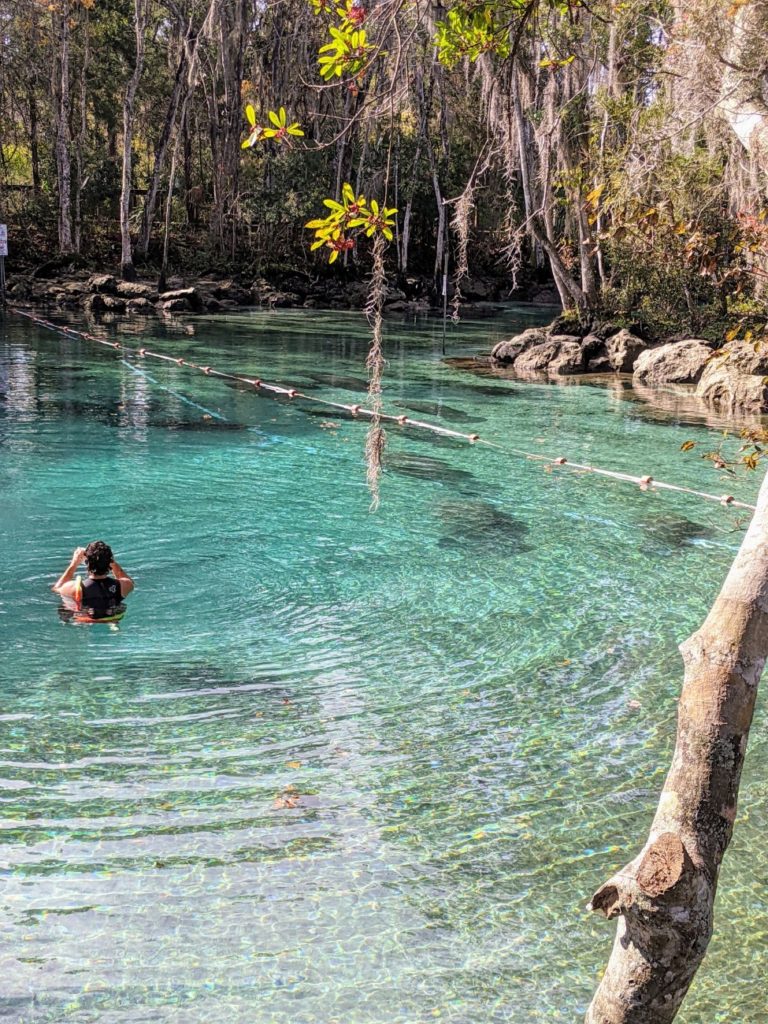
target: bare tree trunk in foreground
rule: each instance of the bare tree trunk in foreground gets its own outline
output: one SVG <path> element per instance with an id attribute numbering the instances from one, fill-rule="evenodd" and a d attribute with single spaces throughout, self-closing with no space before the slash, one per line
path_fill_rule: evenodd
<path id="1" fill-rule="evenodd" d="M 759 680 L 768 654 L 768 474 L 765 475 L 754 516 L 720 593 L 701 628 L 680 646 L 686 671 L 679 705 L 676 748 L 648 839 L 641 853 L 596 892 L 589 907 L 608 918 L 619 917 L 617 932 L 609 963 L 586 1017 L 587 1024 L 666 1024 L 674 1019 L 706 951 L 712 933 L 713 907 L 720 864 L 732 834 L 740 778 Z"/>

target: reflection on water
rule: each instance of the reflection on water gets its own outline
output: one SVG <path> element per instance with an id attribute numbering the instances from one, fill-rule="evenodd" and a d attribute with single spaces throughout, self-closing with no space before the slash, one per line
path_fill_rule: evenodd
<path id="1" fill-rule="evenodd" d="M 163 365 L 142 377 L 112 355 L 11 320 L 0 326 L 0 901 L 2 908 L 0 1016 L 11 1024 L 262 1024 L 494 1024 L 579 1021 L 614 931 L 582 909 L 597 885 L 634 852 L 648 825 L 670 753 L 681 664 L 676 644 L 700 622 L 739 541 L 728 510 L 595 478 L 546 472 L 541 464 L 399 427 L 389 429 L 381 510 L 370 515 L 362 455 L 365 423 L 268 399 Z M 709 465 L 678 452 L 684 439 L 712 440 L 701 423 L 648 422 L 606 388 L 541 386 L 480 379 L 442 361 L 439 323 L 389 326 L 384 404 L 445 422 L 482 423 L 482 434 L 527 450 L 540 450 L 712 490 L 721 485 Z M 764 1020 L 767 736 L 760 712 L 751 741 L 735 843 L 723 868 L 713 949 L 681 1018 L 684 1024 Z M 367 335 L 362 317 L 314 313 L 252 313 L 149 328 L 156 350 L 304 387 L 346 402 L 360 385 Z M 138 583 L 121 630 L 61 628 L 48 588 L 76 544 L 105 537 Z M 449 352 L 477 352 L 532 321 L 514 310 L 505 317 L 449 329 Z M 728 482 L 740 498 L 754 497 L 755 480 Z"/>

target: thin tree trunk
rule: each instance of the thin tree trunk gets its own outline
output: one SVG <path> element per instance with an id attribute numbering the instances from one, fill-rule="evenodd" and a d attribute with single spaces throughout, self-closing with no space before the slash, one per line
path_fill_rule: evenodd
<path id="1" fill-rule="evenodd" d="M 30 68 L 27 79 L 27 93 L 28 99 L 29 121 L 30 156 L 33 186 L 33 191 L 36 196 L 40 195 L 41 189 L 40 162 L 39 157 L 39 125 L 38 108 L 36 91 L 38 70 L 36 66 Z M 37 9 L 33 5 L 30 9 L 31 27 L 30 36 L 31 52 L 35 52 L 39 45 L 37 14 Z"/>
<path id="2" fill-rule="evenodd" d="M 417 108 L 420 112 L 419 130 L 410 174 L 408 198 L 406 204 L 402 224 L 402 231 L 399 258 L 401 274 L 405 275 L 408 269 L 413 199 L 415 193 L 421 156 L 421 151 L 427 128 L 426 124 L 427 112 L 424 101 L 423 83 L 420 70 L 417 70 L 417 84 L 416 88 L 417 98 Z"/>
<path id="3" fill-rule="evenodd" d="M 577 209 L 578 223 L 579 251 L 581 274 L 581 285 L 588 304 L 592 308 L 596 308 L 598 297 L 598 292 L 595 262 L 595 241 L 589 226 L 582 196 L 579 194 L 577 201 L 578 205 Z"/>
<path id="4" fill-rule="evenodd" d="M 720 865 L 732 835 L 740 779 L 759 681 L 768 655 L 768 473 L 759 493 L 756 511 L 720 593 L 701 628 L 680 646 L 686 671 L 679 705 L 676 748 L 647 842 L 636 858 L 608 881 L 593 895 L 590 907 L 608 918 L 619 917 L 616 937 L 608 966 L 587 1014 L 587 1024 L 668 1024 L 674 1019 L 706 951 L 712 933 L 714 901 Z"/>
<path id="5" fill-rule="evenodd" d="M 142 218 L 137 251 L 143 257 L 147 255 L 156 208 L 161 176 L 164 167 L 170 140 L 177 115 L 182 92 L 185 86 L 188 61 L 188 45 L 191 45 L 191 21 L 188 26 L 178 63 L 173 86 L 163 126 L 155 147 L 153 168 L 142 212 Z"/>
<path id="6" fill-rule="evenodd" d="M 71 210 L 71 181 L 70 87 L 69 83 L 70 33 L 69 23 L 70 11 L 69 0 L 62 0 L 60 7 L 54 10 L 52 15 L 55 34 L 58 38 L 57 55 L 53 69 L 53 91 L 55 99 L 55 151 L 58 192 L 58 231 L 59 251 L 63 254 L 71 254 L 74 250 Z"/>
<path id="7" fill-rule="evenodd" d="M 534 208 L 534 204 L 532 192 L 526 138 L 525 123 L 520 95 L 519 78 L 513 82 L 513 108 L 515 119 L 520 177 L 523 193 L 526 222 L 526 232 L 532 240 L 533 234 L 530 223 Z"/>
<path id="8" fill-rule="evenodd" d="M 80 253 L 82 245 L 82 192 L 85 184 L 84 173 L 83 148 L 87 133 L 87 74 L 90 58 L 90 44 L 88 11 L 85 7 L 83 31 L 84 39 L 82 60 L 79 79 L 79 104 L 80 124 L 75 147 L 75 165 L 76 175 L 74 199 L 74 238 L 76 251 Z"/>
<path id="9" fill-rule="evenodd" d="M 143 68 L 146 30 L 149 8 L 147 0 L 134 0 L 135 56 L 134 68 L 125 89 L 123 105 L 123 149 L 120 212 L 121 254 L 121 273 L 123 280 L 134 280 L 136 276 L 133 260 L 130 232 L 130 207 L 132 180 L 133 123 L 135 99 Z"/>
<path id="10" fill-rule="evenodd" d="M 217 9 L 218 0 L 211 0 L 199 32 L 195 38 L 194 47 L 190 52 L 187 64 L 186 85 L 183 97 L 173 146 L 165 208 L 162 262 L 158 282 L 158 291 L 163 292 L 166 286 L 169 258 L 169 245 L 174 186 L 182 126 L 186 124 L 188 105 L 193 96 L 197 81 L 198 67 L 201 50 L 200 43 L 210 35 L 212 23 Z"/>
<path id="11" fill-rule="evenodd" d="M 243 122 L 241 91 L 243 78 L 243 65 L 247 16 L 247 3 L 243 0 L 234 0 L 226 4 L 222 2 L 216 5 L 216 18 L 218 33 L 216 75 L 211 87 L 210 102 L 216 110 L 211 119 L 211 132 L 213 167 L 213 231 L 221 254 L 232 251 L 238 196 L 240 156 L 240 139 Z M 219 82 L 222 88 L 221 100 L 216 94 Z"/>
<path id="12" fill-rule="evenodd" d="M 190 110 L 188 106 L 185 112 L 184 122 L 181 127 L 183 139 L 183 167 L 185 203 L 187 226 L 192 228 L 197 226 L 197 205 L 195 201 L 195 191 L 193 187 L 193 163 L 192 136 L 190 122 Z"/>
<path id="13" fill-rule="evenodd" d="M 39 151 L 38 114 L 34 83 L 30 81 L 29 85 L 28 98 L 30 133 L 30 155 L 33 186 L 33 191 L 36 196 L 40 194 L 41 186 Z"/>
<path id="14" fill-rule="evenodd" d="M 446 222 L 445 209 L 434 151 L 431 140 L 427 138 L 427 150 L 438 217 L 435 246 L 435 259 L 433 277 L 436 289 L 439 285 L 440 277 L 442 271 Z"/>

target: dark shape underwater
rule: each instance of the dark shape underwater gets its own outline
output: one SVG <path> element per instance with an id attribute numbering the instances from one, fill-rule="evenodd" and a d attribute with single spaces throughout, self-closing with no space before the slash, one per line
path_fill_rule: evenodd
<path id="1" fill-rule="evenodd" d="M 491 553 L 498 557 L 509 557 L 533 550 L 524 540 L 530 529 L 525 522 L 499 510 L 487 502 L 477 500 L 463 501 L 452 500 L 441 503 L 436 510 L 437 517 L 442 521 L 443 535 L 438 542 L 438 548 L 468 552 L 479 551 L 487 555 Z"/>

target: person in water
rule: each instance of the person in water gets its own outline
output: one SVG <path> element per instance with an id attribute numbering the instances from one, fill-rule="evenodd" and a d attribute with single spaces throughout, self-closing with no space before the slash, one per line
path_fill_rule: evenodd
<path id="1" fill-rule="evenodd" d="M 74 620 L 83 622 L 118 621 L 126 611 L 122 603 L 134 588 L 134 582 L 114 559 L 111 548 L 104 541 L 94 541 L 84 548 L 80 547 L 75 550 L 69 565 L 51 589 L 64 598 L 74 612 Z M 87 566 L 88 574 L 86 579 L 74 576 L 81 562 Z"/>

